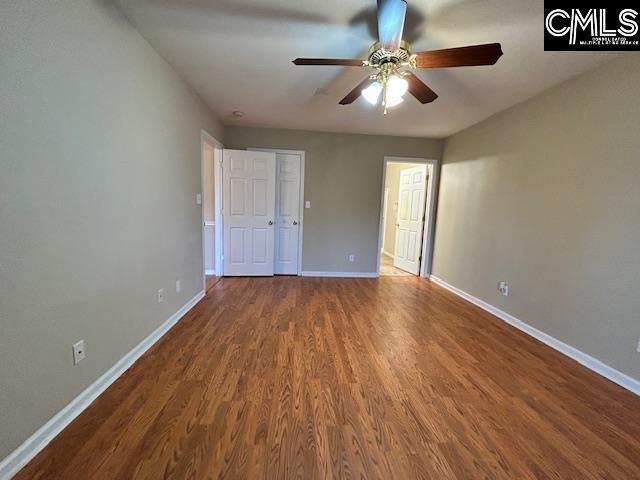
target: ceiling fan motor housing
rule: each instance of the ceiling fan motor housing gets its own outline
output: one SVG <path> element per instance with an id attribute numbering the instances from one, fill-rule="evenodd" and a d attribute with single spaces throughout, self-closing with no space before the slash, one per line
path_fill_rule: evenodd
<path id="1" fill-rule="evenodd" d="M 394 52 L 390 52 L 384 49 L 379 42 L 374 43 L 370 49 L 368 56 L 368 62 L 370 66 L 378 67 L 388 63 L 397 64 L 407 64 L 411 58 L 411 52 L 409 42 L 402 41 L 399 49 Z"/>

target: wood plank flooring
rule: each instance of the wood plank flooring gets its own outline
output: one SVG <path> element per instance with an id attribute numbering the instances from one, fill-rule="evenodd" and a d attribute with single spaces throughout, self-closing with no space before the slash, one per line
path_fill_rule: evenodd
<path id="1" fill-rule="evenodd" d="M 208 296 L 16 476 L 20 479 L 263 479 L 364 478 L 393 479 L 640 479 L 640 399 L 429 281 L 413 277 L 389 277 L 378 279 L 326 279 L 278 277 L 274 278 L 224 278 L 209 289 Z"/>
<path id="2" fill-rule="evenodd" d="M 205 278 L 206 291 L 207 293 L 220 281 L 222 277 L 217 276 L 213 275 L 207 275 Z"/>

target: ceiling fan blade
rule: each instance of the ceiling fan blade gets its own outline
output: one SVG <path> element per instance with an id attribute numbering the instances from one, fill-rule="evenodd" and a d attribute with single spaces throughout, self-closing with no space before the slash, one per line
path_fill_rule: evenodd
<path id="1" fill-rule="evenodd" d="M 378 35 L 381 46 L 386 50 L 394 53 L 400 46 L 402 38 L 405 20 L 407 5 L 406 0 L 377 0 Z"/>
<path id="2" fill-rule="evenodd" d="M 339 102 L 342 105 L 347 105 L 353 103 L 361 94 L 362 90 L 368 86 L 376 80 L 368 77 L 360 83 Z"/>
<path id="3" fill-rule="evenodd" d="M 500 43 L 487 44 L 422 52 L 416 53 L 416 66 L 419 68 L 442 68 L 468 66 L 493 65 L 503 54 Z"/>
<path id="4" fill-rule="evenodd" d="M 408 72 L 402 77 L 406 79 L 409 85 L 408 90 L 420 103 L 424 104 L 432 102 L 439 96 L 434 92 L 423 82 L 417 76 L 410 72 Z"/>
<path id="5" fill-rule="evenodd" d="M 296 65 L 312 65 L 321 66 L 325 65 L 348 66 L 356 66 L 363 67 L 363 61 L 358 59 L 336 59 L 314 58 L 298 58 L 292 61 Z"/>

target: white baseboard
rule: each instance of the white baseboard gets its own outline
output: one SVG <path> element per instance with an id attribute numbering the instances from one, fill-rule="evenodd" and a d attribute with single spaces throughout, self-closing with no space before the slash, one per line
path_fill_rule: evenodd
<path id="1" fill-rule="evenodd" d="M 375 272 L 343 272 L 321 271 L 302 271 L 301 275 L 304 277 L 323 277 L 346 278 L 377 278 L 379 273 Z"/>
<path id="2" fill-rule="evenodd" d="M 216 275 L 216 270 L 214 269 L 205 269 L 205 275 Z"/>
<path id="3" fill-rule="evenodd" d="M 451 285 L 439 278 L 432 275 L 431 280 L 435 283 L 483 309 L 518 329 L 544 343 L 554 349 L 573 359 L 584 366 L 619 385 L 640 396 L 640 381 L 633 378 L 605 364 L 599 360 L 557 339 L 556 338 L 533 327 L 511 315 Z"/>
<path id="4" fill-rule="evenodd" d="M 387 256 L 393 259 L 394 258 L 394 254 L 383 250 L 382 253 Z"/>
<path id="5" fill-rule="evenodd" d="M 106 372 L 77 396 L 59 412 L 41 427 L 0 463 L 0 479 L 6 480 L 11 478 L 43 449 L 52 440 L 84 410 L 172 327 L 205 296 L 204 289 L 190 300 L 160 326 L 122 358 Z"/>

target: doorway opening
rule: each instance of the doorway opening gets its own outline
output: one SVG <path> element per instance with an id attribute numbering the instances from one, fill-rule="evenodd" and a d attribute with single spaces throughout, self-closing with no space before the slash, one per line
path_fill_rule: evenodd
<path id="1" fill-rule="evenodd" d="M 383 276 L 414 276 L 429 277 L 431 270 L 431 263 L 434 221 L 435 217 L 435 185 L 437 185 L 438 165 L 436 161 L 427 159 L 398 157 L 385 157 L 384 163 L 381 206 L 378 257 L 378 275 Z"/>
<path id="2" fill-rule="evenodd" d="M 222 157 L 223 147 L 221 143 L 202 130 L 201 135 L 201 193 L 199 199 L 201 203 L 202 217 L 203 279 L 203 287 L 207 292 L 223 275 L 222 267 L 221 214 L 221 181 L 220 168 Z"/>

